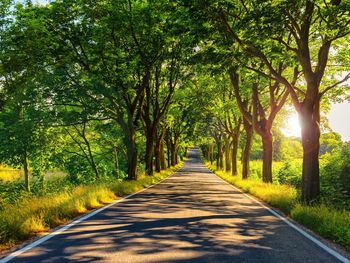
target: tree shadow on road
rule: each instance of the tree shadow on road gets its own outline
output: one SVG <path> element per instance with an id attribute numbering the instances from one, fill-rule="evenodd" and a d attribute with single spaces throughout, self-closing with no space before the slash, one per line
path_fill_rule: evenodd
<path id="1" fill-rule="evenodd" d="M 333 258 L 325 254 L 320 258 L 315 257 L 309 252 L 315 249 L 314 245 L 302 238 L 293 230 L 276 218 L 270 215 L 266 210 L 243 195 L 209 172 L 203 165 L 198 163 L 198 158 L 190 159 L 182 170 L 162 183 L 98 214 L 86 221 L 47 241 L 39 248 L 34 250 L 24 258 L 17 258 L 15 262 L 66 262 L 70 261 L 81 262 L 101 261 L 128 262 L 278 262 L 333 262 Z M 291 256 L 290 251 L 299 251 Z"/>

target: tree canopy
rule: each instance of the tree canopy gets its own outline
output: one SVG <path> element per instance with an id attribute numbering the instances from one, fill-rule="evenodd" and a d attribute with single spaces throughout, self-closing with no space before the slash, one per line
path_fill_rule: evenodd
<path id="1" fill-rule="evenodd" d="M 185 156 L 188 146 L 196 144 L 200 145 L 204 156 L 236 177 L 240 173 L 245 180 L 250 174 L 249 162 L 253 155 L 262 159 L 262 181 L 273 184 L 273 159 L 284 159 L 293 152 L 302 152 L 302 198 L 306 201 L 316 200 L 320 194 L 319 155 L 342 147 L 339 137 L 332 133 L 322 137 L 320 127 L 323 121 L 321 115 L 329 101 L 343 99 L 348 95 L 349 64 L 350 6 L 349 1 L 293 0 L 264 1 L 246 0 L 200 1 L 128 0 L 118 1 L 58 0 L 42 3 L 1 1 L 0 12 L 0 95 L 0 161 L 4 163 L 23 168 L 26 180 L 26 189 L 30 191 L 30 177 L 32 173 L 43 174 L 47 169 L 56 168 L 65 171 L 75 180 L 98 180 L 110 176 L 132 180 L 144 173 L 148 175 L 174 165 Z M 299 115 L 302 132 L 301 141 L 283 138 L 278 129 L 286 106 L 292 106 Z"/>

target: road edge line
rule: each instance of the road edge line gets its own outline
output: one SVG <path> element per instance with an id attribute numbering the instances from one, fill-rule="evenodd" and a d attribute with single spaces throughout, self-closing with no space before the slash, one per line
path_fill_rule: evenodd
<path id="1" fill-rule="evenodd" d="M 344 263 L 350 263 L 349 259 L 343 256 L 335 250 L 331 248 L 302 229 L 292 222 L 287 218 L 285 216 L 281 215 L 271 208 L 267 206 L 260 201 L 258 200 L 254 197 L 244 192 L 239 188 L 229 183 L 223 179 L 214 172 L 204 165 L 209 171 L 215 175 L 221 180 L 236 190 L 237 190 L 251 200 L 257 203 L 268 211 L 273 215 L 279 219 L 299 233 L 314 243 L 325 251 L 339 260 Z"/>
<path id="2" fill-rule="evenodd" d="M 178 170 L 182 168 L 184 164 L 180 167 L 170 175 L 166 177 L 158 182 L 152 185 L 133 193 L 119 199 L 111 203 L 94 210 L 63 226 L 54 231 L 49 233 L 35 241 L 30 243 L 19 249 L 0 259 L 0 263 L 6 263 L 20 255 L 36 247 L 50 239 L 60 234 L 74 226 L 105 210 L 110 207 L 114 205 L 122 202 L 130 198 L 157 185 L 161 183 L 165 180 L 174 175 L 178 172 Z"/>

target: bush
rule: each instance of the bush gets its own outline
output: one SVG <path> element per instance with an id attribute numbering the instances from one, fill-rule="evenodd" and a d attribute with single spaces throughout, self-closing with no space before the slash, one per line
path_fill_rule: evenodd
<path id="1" fill-rule="evenodd" d="M 302 164 L 303 163 L 298 160 L 293 160 L 295 161 L 288 160 L 287 162 L 286 160 L 278 171 L 277 176 L 278 182 L 281 184 L 287 184 L 295 187 L 296 188 L 301 188 L 301 184 L 302 180 L 301 179 L 302 168 Z"/>
<path id="2" fill-rule="evenodd" d="M 344 146 L 341 150 L 333 151 L 332 154 L 327 154 L 323 155 L 321 162 L 321 197 L 323 201 L 342 208 L 350 209 L 350 146 Z"/>

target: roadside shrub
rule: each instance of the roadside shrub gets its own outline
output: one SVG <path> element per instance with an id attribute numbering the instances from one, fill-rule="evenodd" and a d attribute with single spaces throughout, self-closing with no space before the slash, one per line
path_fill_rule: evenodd
<path id="1" fill-rule="evenodd" d="M 278 171 L 277 176 L 278 182 L 281 184 L 287 184 L 295 187 L 296 188 L 301 188 L 301 184 L 302 180 L 301 178 L 302 166 L 301 162 L 286 160 Z"/>
<path id="2" fill-rule="evenodd" d="M 336 206 L 345 208 L 349 210 L 350 208 L 350 146 L 346 145 L 340 150 L 332 152 L 332 154 L 327 154 L 323 155 L 321 162 L 321 168 L 320 172 L 321 176 L 320 180 L 321 182 L 321 196 L 322 200 Z"/>

